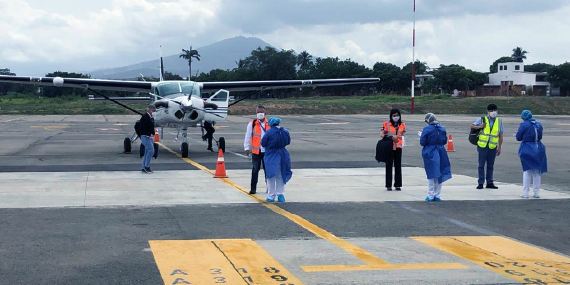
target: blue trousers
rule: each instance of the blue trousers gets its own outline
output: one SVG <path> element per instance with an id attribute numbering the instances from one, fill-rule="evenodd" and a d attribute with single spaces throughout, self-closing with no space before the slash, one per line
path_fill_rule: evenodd
<path id="1" fill-rule="evenodd" d="M 154 142 L 152 138 L 148 136 L 144 135 L 143 134 L 140 138 L 141 140 L 141 144 L 143 144 L 145 148 L 144 157 L 143 155 L 142 162 L 142 167 L 145 168 L 149 168 L 150 166 L 150 161 L 154 154 Z"/>
<path id="2" fill-rule="evenodd" d="M 477 145 L 478 155 L 478 184 L 483 184 L 486 179 L 487 184 L 493 183 L 493 173 L 495 160 L 497 152 L 497 148 L 493 149 L 489 149 L 488 147 L 482 148 Z M 487 164 L 486 173 L 485 170 L 485 164 Z"/>

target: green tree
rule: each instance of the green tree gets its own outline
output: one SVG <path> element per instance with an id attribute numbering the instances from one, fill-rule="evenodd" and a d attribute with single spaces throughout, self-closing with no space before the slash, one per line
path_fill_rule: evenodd
<path id="1" fill-rule="evenodd" d="M 41 95 L 45 97 L 51 97 L 49 98 L 55 97 L 71 95 L 76 94 L 82 94 L 85 90 L 81 88 L 64 88 L 47 86 L 41 88 Z M 49 77 L 54 77 L 75 78 L 83 78 L 88 79 L 92 77 L 88 74 L 77 73 L 57 71 L 55 72 L 49 73 L 44 76 Z"/>
<path id="2" fill-rule="evenodd" d="M 550 69 L 554 67 L 554 65 L 545 63 L 534 63 L 536 64 L 529 65 L 525 65 L 525 71 L 528 72 L 549 72 Z"/>
<path id="3" fill-rule="evenodd" d="M 176 74 L 174 74 L 171 72 L 165 71 L 164 76 L 163 75 L 164 80 L 183 80 L 183 79 L 180 75 Z"/>
<path id="4" fill-rule="evenodd" d="M 523 50 L 521 47 L 517 47 L 513 49 L 513 53 L 511 57 L 514 62 L 523 62 L 524 59 L 526 59 L 526 55 L 528 52 Z"/>
<path id="5" fill-rule="evenodd" d="M 199 61 L 200 61 L 200 55 L 197 50 L 192 49 L 192 46 L 189 46 L 191 47 L 187 50 L 186 49 L 182 49 L 182 54 L 179 55 L 179 58 L 182 58 L 188 61 L 189 69 L 189 75 L 188 79 L 190 82 L 192 75 L 191 71 L 192 59 L 194 58 Z"/>
<path id="6" fill-rule="evenodd" d="M 556 66 L 552 68 L 551 69 L 548 76 L 548 80 L 551 84 L 552 86 L 561 88 L 561 89 L 566 91 L 570 91 L 570 62 L 568 62 L 563 64 Z"/>
<path id="7" fill-rule="evenodd" d="M 507 56 L 503 56 L 493 62 L 493 64 L 489 66 L 490 73 L 497 73 L 498 71 L 498 65 L 499 63 L 503 63 L 512 62 L 512 57 Z"/>
<path id="8" fill-rule="evenodd" d="M 304 51 L 302 51 L 297 57 L 297 65 L 301 68 L 299 69 L 304 69 L 311 64 L 312 64 L 313 58 L 312 54 L 311 56 L 306 50 Z"/>
<path id="9" fill-rule="evenodd" d="M 403 82 L 405 80 L 400 67 L 390 63 L 380 62 L 376 62 L 373 67 L 373 76 L 380 78 L 380 82 L 378 84 L 378 89 L 383 93 L 387 93 L 400 92 L 406 89 Z M 408 82 L 411 81 L 411 74 L 408 78 Z"/>
<path id="10" fill-rule="evenodd" d="M 441 65 L 437 70 L 433 71 L 434 78 L 427 81 L 422 87 L 424 91 L 429 93 L 434 92 L 438 93 L 441 90 L 447 93 L 451 93 L 454 89 L 461 90 L 473 90 L 487 82 L 487 75 L 484 73 L 476 72 L 459 65 L 454 64 L 450 65 Z"/>
<path id="11" fill-rule="evenodd" d="M 237 71 L 237 76 L 243 80 L 287 80 L 296 78 L 296 60 L 297 58 L 293 50 L 283 50 L 279 51 L 272 47 L 268 46 L 263 49 L 259 48 L 253 50 L 250 56 L 244 59 L 242 68 Z"/>

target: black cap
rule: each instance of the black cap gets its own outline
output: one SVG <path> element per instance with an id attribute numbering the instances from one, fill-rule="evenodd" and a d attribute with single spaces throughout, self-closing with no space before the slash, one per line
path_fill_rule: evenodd
<path id="1" fill-rule="evenodd" d="M 498 110 L 498 109 L 497 105 L 493 104 L 489 104 L 487 107 L 487 110 Z"/>

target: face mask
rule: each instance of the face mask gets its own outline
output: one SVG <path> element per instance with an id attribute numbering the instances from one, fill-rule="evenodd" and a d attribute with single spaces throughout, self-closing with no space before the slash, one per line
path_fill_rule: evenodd
<path id="1" fill-rule="evenodd" d="M 392 117 L 392 118 L 394 122 L 398 122 L 400 118 L 399 116 L 394 116 L 396 117 Z"/>
<path id="2" fill-rule="evenodd" d="M 258 120 L 261 120 L 265 118 L 265 114 L 263 113 L 257 113 L 256 116 Z"/>
<path id="3" fill-rule="evenodd" d="M 489 116 L 492 118 L 495 118 L 497 116 L 498 112 L 499 111 L 491 111 L 493 112 L 489 112 Z"/>

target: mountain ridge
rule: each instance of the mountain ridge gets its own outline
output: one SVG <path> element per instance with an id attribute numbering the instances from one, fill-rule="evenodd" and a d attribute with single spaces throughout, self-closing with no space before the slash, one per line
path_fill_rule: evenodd
<path id="1" fill-rule="evenodd" d="M 225 39 L 196 49 L 200 55 L 201 61 L 192 60 L 192 76 L 202 72 L 207 73 L 214 69 L 232 69 L 237 67 L 236 62 L 251 55 L 251 52 L 259 47 L 264 48 L 271 45 L 260 39 L 255 37 L 251 37 L 237 36 L 237 37 Z M 137 78 L 141 75 L 158 77 L 159 73 L 159 59 L 145 61 L 125 66 L 96 70 L 89 72 L 91 78 L 102 79 L 132 79 Z M 180 53 L 163 57 L 164 70 L 184 77 L 188 77 L 188 62 L 178 56 L 182 53 Z"/>

